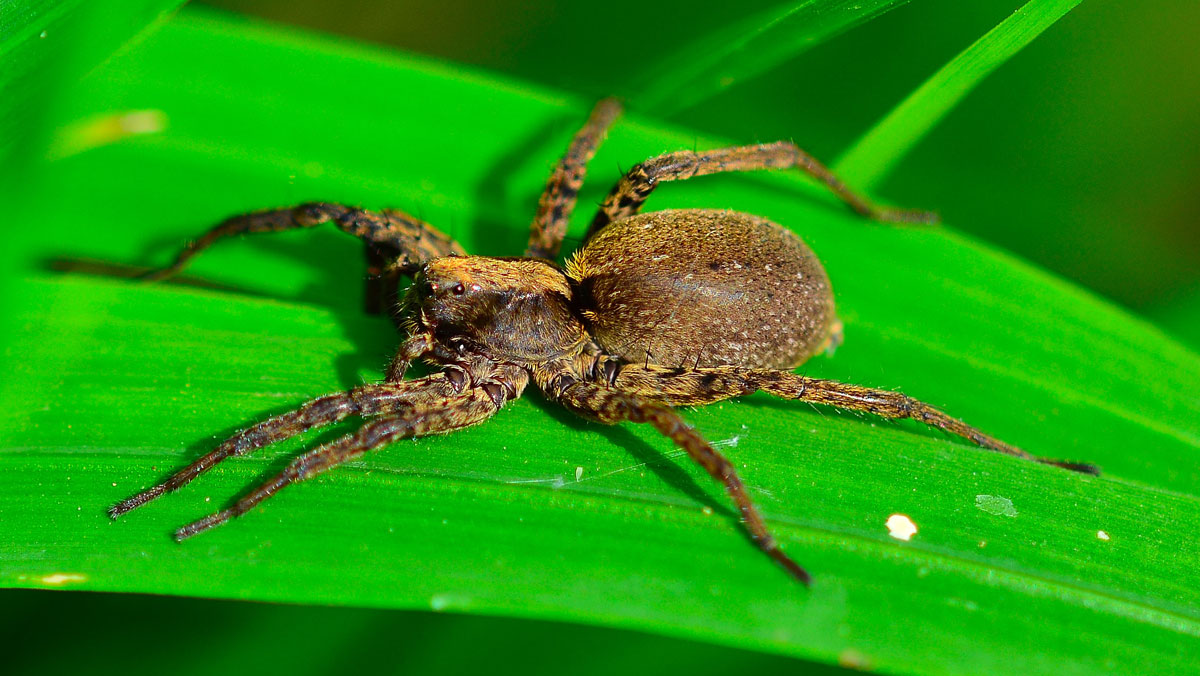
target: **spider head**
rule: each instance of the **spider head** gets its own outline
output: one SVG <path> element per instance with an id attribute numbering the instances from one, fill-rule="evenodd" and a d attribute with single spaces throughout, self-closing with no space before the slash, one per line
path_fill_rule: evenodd
<path id="1" fill-rule="evenodd" d="M 585 341 L 586 331 L 571 309 L 571 289 L 562 271 L 549 261 L 526 258 L 494 258 L 474 256 L 451 256 L 431 260 L 417 274 L 410 292 L 416 321 L 440 343 L 459 353 L 478 354 L 497 361 L 528 362 L 543 361 L 574 353 Z"/>

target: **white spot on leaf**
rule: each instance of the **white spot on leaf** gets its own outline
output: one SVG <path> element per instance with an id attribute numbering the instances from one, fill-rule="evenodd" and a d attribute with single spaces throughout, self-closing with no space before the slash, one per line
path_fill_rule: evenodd
<path id="1" fill-rule="evenodd" d="M 886 525 L 891 537 L 904 541 L 909 541 L 919 531 L 916 525 L 908 516 L 901 514 L 892 514 L 887 518 Z"/>
<path id="2" fill-rule="evenodd" d="M 59 586 L 71 583 L 77 583 L 86 581 L 88 579 L 86 575 L 75 573 L 55 573 L 41 577 L 40 582 L 47 585 L 55 586 Z"/>

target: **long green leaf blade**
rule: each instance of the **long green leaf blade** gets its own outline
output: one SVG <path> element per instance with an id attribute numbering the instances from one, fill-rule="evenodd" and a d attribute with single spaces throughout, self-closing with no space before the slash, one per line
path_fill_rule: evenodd
<path id="1" fill-rule="evenodd" d="M 847 181 L 865 190 L 875 188 L 916 144 L 968 94 L 993 71 L 1011 58 L 1064 15 L 1079 4 L 1081 0 L 1031 0 L 958 55 L 932 76 L 857 141 L 835 164 L 835 170 Z"/>
<path id="2" fill-rule="evenodd" d="M 773 7 L 701 36 L 677 50 L 668 50 L 666 56 L 643 71 L 628 100 L 640 111 L 667 117 L 700 104 L 736 84 L 764 73 L 851 28 L 904 4 L 909 0 L 805 0 Z"/>

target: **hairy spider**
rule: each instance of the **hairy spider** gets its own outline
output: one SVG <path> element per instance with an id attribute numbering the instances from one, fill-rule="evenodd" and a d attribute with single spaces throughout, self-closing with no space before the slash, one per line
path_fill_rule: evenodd
<path id="1" fill-rule="evenodd" d="M 830 283 L 819 260 L 795 234 L 763 218 L 731 211 L 671 210 L 639 214 L 641 206 L 659 183 L 721 172 L 797 168 L 820 181 L 858 213 L 885 222 L 931 222 L 936 218 L 928 212 L 881 207 L 848 189 L 828 169 L 790 142 L 658 155 L 631 168 L 612 189 L 592 221 L 585 244 L 563 268 L 554 263 L 590 159 L 621 108 L 615 100 L 601 100 L 550 176 L 532 225 L 526 258 L 469 257 L 457 243 L 425 223 L 396 210 L 374 212 L 332 203 L 313 203 L 231 217 L 188 245 L 171 266 L 151 276 L 161 278 L 179 271 L 196 254 L 222 237 L 245 233 L 274 232 L 331 223 L 366 242 L 374 302 L 393 313 L 406 335 L 382 382 L 324 396 L 240 432 L 161 483 L 114 506 L 109 512 L 113 519 L 187 483 L 226 459 L 356 415 L 367 420 L 357 431 L 299 456 L 281 473 L 225 509 L 177 530 L 180 541 L 239 516 L 285 487 L 399 439 L 454 431 L 485 421 L 533 382 L 547 397 L 579 415 L 603 423 L 646 422 L 672 440 L 728 490 L 755 545 L 806 585 L 810 575 L 780 549 L 731 463 L 679 417 L 674 407 L 706 404 L 759 391 L 781 397 L 897 419 L 912 418 L 998 452 L 1085 473 L 1098 473 L 1093 465 L 1035 457 L 900 393 L 796 375 L 790 370 L 841 338 Z M 405 369 L 416 358 L 443 368 L 423 378 L 404 380 Z M 413 278 L 401 304 L 394 303 L 402 275 Z"/>

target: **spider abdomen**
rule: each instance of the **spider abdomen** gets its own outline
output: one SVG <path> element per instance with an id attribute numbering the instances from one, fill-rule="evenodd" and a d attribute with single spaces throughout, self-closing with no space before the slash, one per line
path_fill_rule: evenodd
<path id="1" fill-rule="evenodd" d="M 635 362 L 644 361 L 670 366 L 700 366 L 731 365 L 759 368 L 791 368 L 806 360 L 828 342 L 836 322 L 830 281 L 814 253 L 793 233 L 761 217 L 725 210 L 668 210 L 641 214 L 607 225 L 570 260 L 567 271 L 575 287 L 576 302 L 594 339 L 607 353 Z"/>

